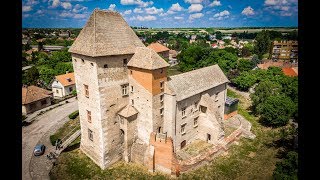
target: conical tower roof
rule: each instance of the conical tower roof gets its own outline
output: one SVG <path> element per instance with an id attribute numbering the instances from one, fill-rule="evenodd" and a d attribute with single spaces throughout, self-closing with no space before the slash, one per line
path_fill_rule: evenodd
<path id="1" fill-rule="evenodd" d="M 123 18 L 118 12 L 111 11 L 107 11 L 95 9 L 88 20 L 86 24 L 70 48 L 69 52 L 93 57 L 102 56 L 116 55 L 127 54 L 133 54 L 136 47 L 145 47 L 141 40 L 137 37 L 135 33 Z"/>
<path id="2" fill-rule="evenodd" d="M 149 48 L 145 47 L 137 47 L 135 53 L 127 65 L 132 67 L 136 67 L 144 69 L 152 70 L 161 68 L 170 66 L 169 65 L 163 58 L 162 58 L 153 50 Z"/>

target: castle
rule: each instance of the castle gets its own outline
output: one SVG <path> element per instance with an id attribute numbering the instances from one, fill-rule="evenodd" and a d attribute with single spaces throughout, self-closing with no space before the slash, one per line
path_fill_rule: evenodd
<path id="1" fill-rule="evenodd" d="M 167 70 L 169 64 L 154 51 L 143 44 L 119 13 L 111 11 L 94 10 L 88 21 L 69 50 L 72 54 L 72 60 L 76 82 L 81 130 L 81 150 L 103 169 L 120 160 L 139 163 L 148 167 L 151 172 L 156 170 L 168 173 L 174 173 L 176 165 L 175 153 L 198 138 L 211 144 L 216 144 L 224 135 L 223 124 L 224 106 L 226 98 L 226 91 L 228 80 L 218 65 L 215 65 L 168 77 Z"/>

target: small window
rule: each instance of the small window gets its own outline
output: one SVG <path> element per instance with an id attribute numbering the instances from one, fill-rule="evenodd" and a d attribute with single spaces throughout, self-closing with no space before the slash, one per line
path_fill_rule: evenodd
<path id="1" fill-rule="evenodd" d="M 163 102 L 164 95 L 160 95 L 160 102 Z"/>
<path id="2" fill-rule="evenodd" d="M 219 93 L 216 93 L 215 96 L 215 102 L 219 101 L 218 100 L 218 97 Z"/>
<path id="3" fill-rule="evenodd" d="M 133 93 L 134 89 L 132 85 L 131 88 L 131 93 Z"/>
<path id="4" fill-rule="evenodd" d="M 108 68 L 108 65 L 106 64 L 104 64 L 104 68 Z"/>
<path id="5" fill-rule="evenodd" d="M 123 67 L 127 67 L 127 59 L 123 59 Z"/>
<path id="6" fill-rule="evenodd" d="M 197 127 L 198 125 L 198 117 L 194 118 L 194 127 Z"/>
<path id="7" fill-rule="evenodd" d="M 78 61 L 74 58 L 73 60 L 76 62 Z"/>
<path id="8" fill-rule="evenodd" d="M 210 141 L 211 139 L 211 134 L 207 134 L 207 141 Z"/>
<path id="9" fill-rule="evenodd" d="M 128 84 L 124 85 L 122 85 L 122 96 L 124 96 L 128 95 Z"/>
<path id="10" fill-rule="evenodd" d="M 164 87 L 164 81 L 161 81 L 160 84 L 160 89 L 163 89 Z"/>
<path id="11" fill-rule="evenodd" d="M 160 111 L 160 115 L 163 116 L 163 114 L 164 108 L 161 108 Z"/>
<path id="12" fill-rule="evenodd" d="M 89 95 L 88 85 L 83 84 L 85 85 L 84 86 L 85 95 L 88 99 Z"/>
<path id="13" fill-rule="evenodd" d="M 41 105 L 43 105 L 47 104 L 47 101 L 46 100 L 42 100 L 41 103 Z"/>
<path id="14" fill-rule="evenodd" d="M 90 62 L 91 66 L 95 66 L 93 65 L 95 64 L 91 63 Z"/>
<path id="15" fill-rule="evenodd" d="M 72 92 L 73 90 L 73 88 L 71 87 L 69 87 L 69 92 Z"/>
<path id="16" fill-rule="evenodd" d="M 163 68 L 161 68 L 160 71 L 160 73 L 163 73 Z"/>
<path id="17" fill-rule="evenodd" d="M 186 108 L 182 108 L 182 117 L 186 117 L 186 116 L 185 112 Z"/>
<path id="18" fill-rule="evenodd" d="M 93 140 L 93 131 L 89 129 L 88 130 L 88 137 L 92 142 Z"/>
<path id="19" fill-rule="evenodd" d="M 132 98 L 131 103 L 133 107 L 134 104 L 134 100 Z"/>
<path id="20" fill-rule="evenodd" d="M 57 88 L 56 93 L 59 93 L 59 90 Z"/>
<path id="21" fill-rule="evenodd" d="M 87 109 L 87 119 L 89 123 L 93 122 L 91 120 L 91 111 L 88 111 Z"/>
<path id="22" fill-rule="evenodd" d="M 131 75 L 133 73 L 131 69 L 130 72 Z"/>
<path id="23" fill-rule="evenodd" d="M 67 81 L 70 82 L 72 81 L 71 78 L 67 78 Z"/>
<path id="24" fill-rule="evenodd" d="M 31 108 L 29 109 L 33 109 L 37 106 L 36 105 L 35 103 L 31 103 L 29 107 Z"/>
<path id="25" fill-rule="evenodd" d="M 84 63 L 84 59 L 81 59 L 82 63 Z"/>
<path id="26" fill-rule="evenodd" d="M 182 124 L 184 125 L 181 125 L 181 134 L 185 134 L 186 133 L 185 130 L 186 124 Z"/>

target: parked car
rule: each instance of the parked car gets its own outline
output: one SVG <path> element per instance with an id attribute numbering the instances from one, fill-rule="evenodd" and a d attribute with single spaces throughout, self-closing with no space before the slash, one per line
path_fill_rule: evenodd
<path id="1" fill-rule="evenodd" d="M 34 154 L 35 156 L 39 156 L 43 154 L 44 154 L 46 146 L 45 148 L 45 145 L 41 144 L 39 144 L 35 146 L 34 150 Z"/>

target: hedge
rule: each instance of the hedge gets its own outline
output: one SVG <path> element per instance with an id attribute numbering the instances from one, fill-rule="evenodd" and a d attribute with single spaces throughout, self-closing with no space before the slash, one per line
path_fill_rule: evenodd
<path id="1" fill-rule="evenodd" d="M 74 112 L 69 115 L 70 120 L 71 119 L 75 119 L 79 114 L 79 110 L 78 110 Z"/>

